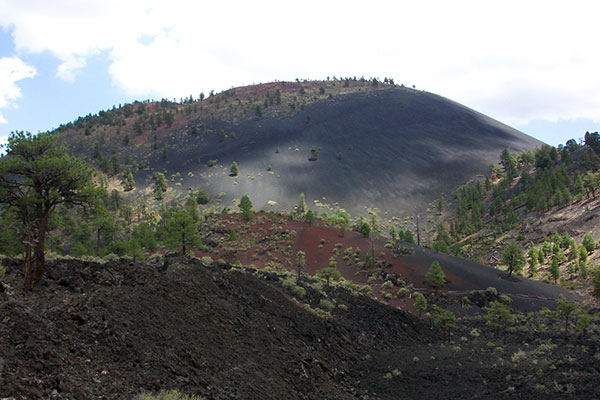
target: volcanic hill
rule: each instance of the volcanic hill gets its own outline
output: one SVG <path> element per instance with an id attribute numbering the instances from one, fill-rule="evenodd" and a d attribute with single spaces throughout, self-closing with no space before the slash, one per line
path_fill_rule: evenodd
<path id="1" fill-rule="evenodd" d="M 291 209 L 303 191 L 308 202 L 338 204 L 354 215 L 363 213 L 367 207 L 400 217 L 422 212 L 443 192 L 450 193 L 458 186 L 485 172 L 490 163 L 496 161 L 502 149 L 507 148 L 517 151 L 535 148 L 540 142 L 495 120 L 440 96 L 387 82 L 348 79 L 310 82 L 278 82 L 232 89 L 195 102 L 192 98 L 175 103 L 169 101 L 134 103 L 85 117 L 59 128 L 60 137 L 67 142 L 75 154 L 87 156 L 111 174 L 123 169 L 123 164 L 132 165 L 138 192 L 149 188 L 154 171 L 163 172 L 171 180 L 167 201 L 187 194 L 188 188 L 203 189 L 222 206 L 231 206 L 233 200 L 247 193 L 257 209 Z M 230 176 L 230 166 L 234 160 L 239 166 L 238 176 Z"/>

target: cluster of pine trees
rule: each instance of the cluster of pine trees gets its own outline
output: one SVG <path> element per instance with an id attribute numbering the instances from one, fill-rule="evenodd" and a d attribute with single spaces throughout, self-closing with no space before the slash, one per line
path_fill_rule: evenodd
<path id="1" fill-rule="evenodd" d="M 528 151 L 516 155 L 505 148 L 500 157 L 500 166 L 491 165 L 483 186 L 479 182 L 461 187 L 453 195 L 457 211 L 447 226 L 439 224 L 432 248 L 436 250 L 461 256 L 464 238 L 487 229 L 496 238 L 520 226 L 523 213 L 541 215 L 553 208 L 565 206 L 575 201 L 594 199 L 600 186 L 600 134 L 587 132 L 583 144 L 570 139 L 565 145 L 555 147 L 544 145 L 534 152 Z M 555 233 L 537 246 L 530 242 L 527 257 L 530 278 L 538 276 L 541 269 L 546 272 L 546 278 L 556 283 L 560 280 L 562 284 L 573 285 L 577 279 L 583 282 L 591 276 L 598 281 L 598 291 L 600 295 L 600 270 L 587 260 L 589 255 L 597 246 L 590 234 L 586 235 L 579 245 L 566 233 Z M 520 272 L 521 266 L 514 271 Z"/>

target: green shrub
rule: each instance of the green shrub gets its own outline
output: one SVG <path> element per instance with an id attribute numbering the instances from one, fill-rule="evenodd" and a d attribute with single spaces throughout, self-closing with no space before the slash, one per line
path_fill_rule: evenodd
<path id="1" fill-rule="evenodd" d="M 381 286 L 382 290 L 391 290 L 393 287 L 394 286 L 392 281 L 388 280 L 389 281 L 385 281 Z"/>
<path id="2" fill-rule="evenodd" d="M 183 394 L 176 390 L 170 390 L 168 391 L 162 391 L 158 394 L 154 395 L 150 393 L 145 393 L 138 396 L 135 400 L 203 400 L 206 398 L 192 395 Z"/>
<path id="3" fill-rule="evenodd" d="M 332 317 L 331 313 L 322 309 L 318 308 L 311 308 L 309 304 L 305 304 L 304 307 L 306 310 L 314 314 L 320 318 L 327 319 L 331 319 Z"/>
<path id="4" fill-rule="evenodd" d="M 207 266 L 213 263 L 213 259 L 209 256 L 204 256 L 201 258 L 201 262 L 206 266 Z"/>
<path id="5" fill-rule="evenodd" d="M 457 329 L 457 320 L 453 312 L 449 310 L 443 309 L 435 305 L 434 304 L 431 308 L 434 318 L 434 323 L 437 325 L 441 325 L 447 328 L 452 328 Z"/>
<path id="6" fill-rule="evenodd" d="M 280 278 L 281 285 L 293 291 L 294 295 L 300 298 L 304 297 L 306 295 L 306 291 L 303 287 L 296 285 L 296 278 L 293 276 L 289 276 L 285 278 Z"/>
<path id="7" fill-rule="evenodd" d="M 335 308 L 335 304 L 332 302 L 326 299 L 322 298 L 323 299 L 320 299 L 319 305 L 320 307 L 329 311 L 331 311 Z"/>

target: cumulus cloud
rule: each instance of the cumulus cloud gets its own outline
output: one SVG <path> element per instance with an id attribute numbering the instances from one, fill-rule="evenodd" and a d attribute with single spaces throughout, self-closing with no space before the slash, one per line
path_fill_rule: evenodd
<path id="1" fill-rule="evenodd" d="M 441 94 L 509 123 L 521 123 L 535 119 L 587 118 L 600 121 L 600 75 L 595 71 L 600 63 L 600 53 L 596 52 L 595 7 L 594 2 L 513 1 L 484 2 L 476 1 L 391 2 L 376 0 L 367 3 L 354 1 L 330 2 L 307 0 L 301 3 L 274 1 L 252 1 L 205 2 L 141 0 L 93 0 L 84 2 L 72 0 L 14 2 L 1 0 L 0 25 L 11 30 L 17 52 L 51 52 L 61 61 L 55 75 L 72 82 L 91 56 L 101 54 L 110 58 L 109 70 L 115 86 L 126 93 L 137 97 L 172 98 L 265 81 L 340 76 L 393 77 L 396 81 Z"/>
<path id="2" fill-rule="evenodd" d="M 4 57 L 0 59 L 0 110 L 15 105 L 15 100 L 21 98 L 22 94 L 20 88 L 15 84 L 20 80 L 33 77 L 37 74 L 35 68 L 27 64 L 17 57 Z M 0 123 L 8 123 L 4 116 L 0 112 Z"/>

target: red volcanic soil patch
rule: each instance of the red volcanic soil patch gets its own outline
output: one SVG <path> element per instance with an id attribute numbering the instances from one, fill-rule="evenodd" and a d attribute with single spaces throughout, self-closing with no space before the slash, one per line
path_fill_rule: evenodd
<path id="1" fill-rule="evenodd" d="M 312 226 L 294 219 L 290 216 L 277 213 L 256 213 L 251 221 L 244 221 L 239 214 L 216 216 L 204 227 L 210 231 L 204 243 L 212 248 L 212 252 L 203 252 L 196 255 L 210 257 L 257 268 L 278 265 L 291 271 L 295 271 L 297 251 L 306 252 L 306 266 L 303 272 L 313 275 L 320 269 L 329 266 L 331 260 L 335 261 L 337 269 L 345 279 L 360 285 L 369 285 L 374 296 L 390 305 L 412 311 L 411 291 L 422 291 L 430 294 L 434 291 L 426 282 L 425 276 L 432 262 L 438 259 L 446 276 L 446 283 L 441 291 L 450 298 L 468 295 L 473 291 L 495 287 L 499 292 L 511 295 L 517 307 L 527 310 L 553 305 L 560 294 L 573 298 L 567 291 L 558 287 L 519 277 L 507 279 L 503 271 L 413 245 L 398 242 L 386 247 L 386 238 L 376 237 L 372 241 L 347 227 L 342 237 L 339 228 L 328 226 L 322 221 L 317 221 Z M 367 267 L 363 266 L 366 254 L 372 251 L 375 256 L 375 266 Z M 393 284 L 386 283 L 387 289 L 383 285 L 388 280 Z M 406 296 L 397 294 L 404 291 Z M 232 241 L 231 231 L 235 231 Z"/>

